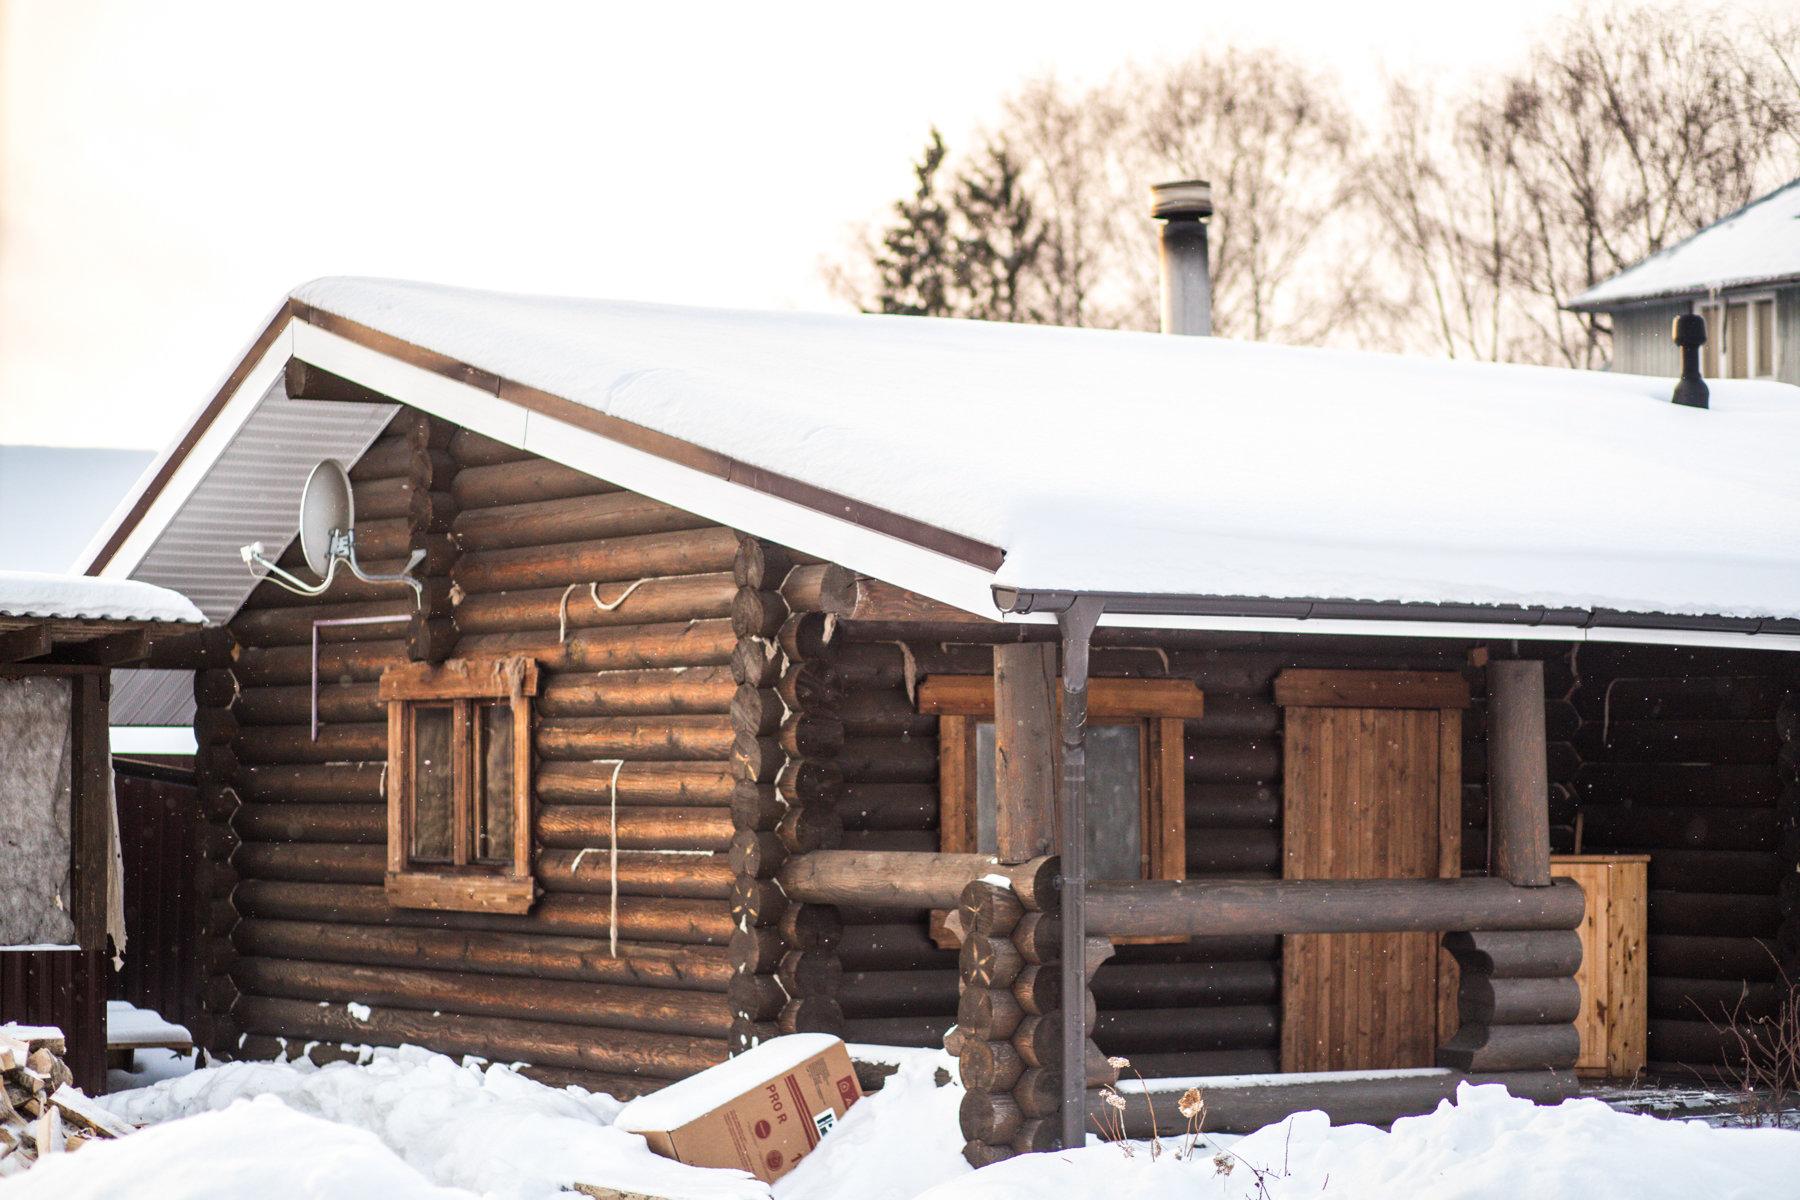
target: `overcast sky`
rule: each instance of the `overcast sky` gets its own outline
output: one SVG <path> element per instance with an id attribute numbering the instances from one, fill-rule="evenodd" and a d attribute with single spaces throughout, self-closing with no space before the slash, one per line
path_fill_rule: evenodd
<path id="1" fill-rule="evenodd" d="M 1215 44 L 1275 45 L 1340 74 L 1357 103 L 1379 94 L 1383 71 L 1455 74 L 1515 60 L 1533 32 L 1567 6 L 1553 1 L 1371 0 L 1146 3 L 666 4 L 457 3 L 0 0 L 0 442 L 160 448 L 209 393 L 290 286 L 326 273 L 395 276 L 505 289 L 761 308 L 835 309 L 818 266 L 906 185 L 908 164 L 934 121 L 958 144 L 1022 78 L 1049 69 L 1076 80 Z"/>

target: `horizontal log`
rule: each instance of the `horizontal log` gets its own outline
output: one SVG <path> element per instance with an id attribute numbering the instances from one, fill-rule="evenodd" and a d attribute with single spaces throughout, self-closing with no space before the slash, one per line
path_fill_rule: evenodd
<path id="1" fill-rule="evenodd" d="M 1095 934 L 1150 936 L 1221 934 L 1517 930 L 1574 929 L 1581 921 L 1584 907 L 1580 887 L 1562 880 L 1547 888 L 1519 888 L 1497 879 L 1447 880 L 1289 880 L 1268 883 L 1090 882 L 1088 894 L 1088 930 Z"/>
<path id="2" fill-rule="evenodd" d="M 581 471 L 535 456 L 478 466 L 466 466 L 456 472 L 450 488 L 459 509 L 466 510 L 587 495 L 598 495 L 618 492 L 618 488 Z"/>
<path id="3" fill-rule="evenodd" d="M 1037 908 L 1050 901 L 1054 860 L 1044 859 L 1017 866 L 1000 866 L 992 856 L 976 854 L 925 854 L 838 850 L 802 854 L 788 860 L 779 876 L 788 896 L 813 903 L 858 905 L 863 907 L 954 908 L 970 881 L 990 875 L 1005 877 L 1012 888 Z"/>
<path id="4" fill-rule="evenodd" d="M 1698 979 L 1652 975 L 1649 981 L 1649 1011 L 1653 1018 L 1727 1023 L 1735 1016 L 1742 1022 L 1770 1019 L 1778 1012 L 1786 989 L 1774 980 L 1761 981 Z"/>
<path id="5" fill-rule="evenodd" d="M 1457 1008 L 1463 1022 L 1490 1026 L 1503 1025 L 1560 1024 L 1574 1021 L 1580 1012 L 1581 998 L 1579 986 L 1572 976 L 1552 978 L 1502 978 L 1473 975 L 1461 979 Z"/>
<path id="6" fill-rule="evenodd" d="M 922 915 L 914 921 L 876 925 L 847 925 L 838 949 L 846 972 L 943 968 L 956 968 L 958 958 L 955 952 L 941 949 L 930 939 L 926 919 Z"/>
<path id="7" fill-rule="evenodd" d="M 640 806 L 620 809 L 617 815 L 617 835 L 619 847 L 637 850 L 728 850 L 734 831 L 729 809 Z M 539 843 L 546 848 L 582 849 L 592 847 L 604 849 L 610 844 L 613 823 L 608 809 L 597 806 L 554 806 L 539 807 L 534 825 Z"/>
<path id="8" fill-rule="evenodd" d="M 1334 1125 L 1361 1124 L 1385 1126 L 1402 1117 L 1429 1114 L 1443 1101 L 1454 1100 L 1461 1082 L 1503 1084 L 1512 1095 L 1548 1104 L 1579 1094 L 1579 1086 L 1572 1074 L 1543 1072 L 1466 1075 L 1447 1071 L 1359 1078 L 1355 1072 L 1328 1079 L 1309 1074 L 1292 1082 L 1276 1080 L 1251 1084 L 1181 1078 L 1179 1088 L 1159 1088 L 1154 1078 L 1149 1091 L 1128 1084 L 1117 1089 L 1127 1106 L 1117 1114 L 1130 1138 L 1148 1138 L 1155 1132 L 1165 1137 L 1185 1127 L 1177 1110 L 1181 1090 L 1191 1083 L 1198 1087 L 1206 1104 L 1204 1127 L 1208 1133 L 1246 1134 L 1276 1123 L 1297 1112 L 1323 1110 Z M 1088 1093 L 1089 1116 L 1109 1128 L 1115 1117 L 1101 1092 Z"/>
<path id="9" fill-rule="evenodd" d="M 559 673 L 546 677 L 535 703 L 535 711 L 543 718 L 555 717 L 728 713 L 735 689 L 728 667 L 710 666 L 695 668 L 589 673 Z"/>
<path id="10" fill-rule="evenodd" d="M 843 1020 L 843 1036 L 848 1042 L 868 1044 L 926 1048 L 935 1048 L 941 1045 L 944 1036 L 954 1022 L 954 1016 L 947 1015 L 931 1017 L 868 1017 Z"/>
<path id="11" fill-rule="evenodd" d="M 726 763 L 633 761 L 622 764 L 573 761 L 549 761 L 536 764 L 533 787 L 541 804 L 571 804 L 628 805 L 722 807 L 731 804 L 735 782 Z"/>
<path id="12" fill-rule="evenodd" d="M 884 689 L 852 690 L 829 709 L 843 724 L 844 732 L 850 737 L 924 737 L 936 734 L 937 716 L 918 712 L 901 691 Z"/>
<path id="13" fill-rule="evenodd" d="M 857 576 L 846 572 L 833 575 L 826 583 L 826 593 L 820 597 L 821 609 L 844 619 L 859 622 L 910 624 L 914 623 L 945 624 L 957 627 L 967 624 L 998 625 L 997 614 L 974 614 L 897 586 L 864 576 Z"/>
<path id="14" fill-rule="evenodd" d="M 1584 716 L 1593 722 L 1649 720 L 1772 720 L 1792 682 L 1776 674 L 1761 676 L 1679 676 L 1667 678 L 1617 678 L 1600 685 L 1582 687 L 1575 695 L 1575 704 Z"/>
<path id="15" fill-rule="evenodd" d="M 735 875 L 725 855 L 706 853 L 672 853 L 665 850 L 633 851 L 621 849 L 617 865 L 617 881 L 620 894 L 729 900 Z M 545 849 L 538 853 L 533 872 L 547 891 L 605 893 L 612 887 L 613 867 L 609 853 L 586 850 Z"/>
<path id="16" fill-rule="evenodd" d="M 1726 936 L 1654 935 L 1648 938 L 1649 960 L 1653 974 L 1703 979 L 1767 981 L 1776 977 L 1777 965 L 1772 943 L 1750 937 Z"/>
<path id="17" fill-rule="evenodd" d="M 1279 965 L 1271 961 L 1185 963 L 1174 969 L 1163 963 L 1123 963 L 1115 960 L 1102 965 L 1090 987 L 1103 1010 L 1158 1009 L 1210 1006 L 1270 1005 L 1279 997 Z"/>
<path id="18" fill-rule="evenodd" d="M 1190 876 L 1209 874 L 1239 876 L 1262 874 L 1279 875 L 1282 861 L 1281 834 L 1275 829 L 1206 828 L 1189 830 L 1187 837 L 1187 865 Z"/>
<path id="19" fill-rule="evenodd" d="M 551 546 L 530 546 L 465 554 L 457 563 L 453 576 L 466 593 L 568 585 L 570 581 L 606 583 L 678 575 L 692 575 L 731 570 L 738 542 L 734 532 L 717 526 L 693 530 L 583 541 Z"/>
<path id="20" fill-rule="evenodd" d="M 1772 763 L 1779 745 L 1774 722 L 1767 719 L 1744 721 L 1716 720 L 1613 720 L 1609 723 L 1587 725 L 1573 741 L 1585 760 L 1605 759 L 1617 762 L 1690 763 L 1755 765 Z"/>
<path id="21" fill-rule="evenodd" d="M 458 427 L 452 434 L 447 449 L 458 467 L 475 467 L 528 460 L 535 457 L 531 452 L 465 428 Z"/>
<path id="22" fill-rule="evenodd" d="M 235 963 L 230 974 L 244 994 L 343 1003 L 351 1001 L 400 1009 L 425 1010 L 449 1025 L 468 1015 L 570 1023 L 606 1030 L 635 1030 L 723 1038 L 729 1032 L 731 1013 L 721 997 L 698 991 L 620 986 L 589 982 L 492 976 L 246 956 Z"/>
<path id="23" fill-rule="evenodd" d="M 843 975 L 838 988 L 838 998 L 848 1019 L 871 1017 L 923 1016 L 939 1017 L 956 1011 L 959 994 L 959 974 L 953 967 L 930 970 L 851 972 Z"/>
<path id="24" fill-rule="evenodd" d="M 323 643 L 319 649 L 318 676 L 322 683 L 376 682 L 384 670 L 405 664 L 408 660 L 404 638 L 385 637 L 368 641 Z M 245 647 L 233 667 L 238 679 L 245 688 L 287 685 L 309 685 L 312 675 L 311 649 L 310 644 L 263 648 Z M 388 627 L 378 626 L 373 629 L 386 633 Z"/>
<path id="25" fill-rule="evenodd" d="M 246 917 L 408 927 L 454 928 L 605 937 L 611 924 L 607 897 L 555 893 L 540 898 L 528 915 L 512 916 L 391 907 L 382 887 L 246 880 L 232 896 L 239 914 Z M 618 932 L 621 940 L 724 946 L 731 940 L 732 924 L 728 908 L 720 902 L 683 899 L 621 897 L 618 907 Z"/>
<path id="26" fill-rule="evenodd" d="M 317 920 L 248 919 L 236 923 L 231 939 L 246 954 L 278 958 L 477 973 L 498 976 L 528 976 L 660 988 L 688 989 L 722 995 L 733 970 L 724 946 L 665 945 L 620 941 L 616 955 L 608 938 L 581 938 L 538 933 L 522 938 L 516 930 L 488 931 L 326 923 Z"/>
<path id="27" fill-rule="evenodd" d="M 874 738 L 846 737 L 834 760 L 848 783 L 926 783 L 936 781 L 938 754 L 935 738 Z"/>
<path id="28" fill-rule="evenodd" d="M 383 790 L 386 762 L 276 765 L 272 764 L 247 766 L 238 771 L 234 786 L 242 799 L 249 801 L 340 802 L 379 804 L 384 802 Z"/>
<path id="29" fill-rule="evenodd" d="M 1186 779 L 1195 784 L 1218 783 L 1271 783 L 1280 780 L 1282 770 L 1279 740 L 1272 737 L 1261 740 L 1239 740 L 1204 738 L 1188 738 L 1186 752 Z"/>
<path id="30" fill-rule="evenodd" d="M 1101 1010 L 1092 1036 L 1108 1053 L 1129 1056 L 1132 1052 L 1209 1051 L 1274 1046 L 1280 1041 L 1280 1012 L 1274 1005 L 1226 1007 Z"/>
<path id="31" fill-rule="evenodd" d="M 523 1062 L 669 1080 L 682 1078 L 725 1059 L 724 1040 L 617 1030 L 600 1037 L 581 1025 L 494 1017 L 463 1017 L 451 1023 L 425 1012 L 373 1007 L 366 1020 L 353 1017 L 346 1009 L 299 1000 L 244 996 L 232 1013 L 246 1031 L 299 1038 L 385 1045 L 417 1044 L 451 1055 L 471 1054 L 502 1062 Z"/>
<path id="32" fill-rule="evenodd" d="M 1775 848 L 1779 834 L 1776 813 L 1770 808 L 1706 807 L 1659 808 L 1587 807 L 1582 810 L 1588 843 L 1593 846 L 1631 847 L 1653 851 L 1661 849 L 1768 850 Z"/>
<path id="33" fill-rule="evenodd" d="M 551 631 L 650 624 L 684 620 L 729 617 L 734 588 L 728 575 L 718 573 L 649 579 L 624 596 L 628 583 L 609 583 L 590 588 L 588 581 L 581 581 L 571 591 L 567 582 L 555 586 L 494 592 L 474 592 L 465 596 L 455 610 L 457 628 L 465 634 L 518 632 L 528 630 Z"/>
<path id="34" fill-rule="evenodd" d="M 388 755 L 386 721 L 337 725 L 321 725 L 315 738 L 307 725 L 262 726 L 242 729 L 233 741 L 238 761 L 245 764 L 271 763 L 288 764 L 306 762 L 319 763 L 361 761 L 366 762 L 385 761 Z"/>
<path id="35" fill-rule="evenodd" d="M 1786 873 L 1780 860 L 1774 853 L 1762 851 L 1665 850 L 1652 854 L 1648 874 L 1649 884 L 1653 889 L 1679 891 L 1723 892 L 1738 894 L 1772 894 Z"/>
<path id="36" fill-rule="evenodd" d="M 313 693 L 309 685 L 243 688 L 230 710 L 243 727 L 294 725 L 309 722 L 313 714 Z M 367 682 L 320 686 L 317 696 L 317 714 L 320 721 L 329 724 L 365 723 L 386 719 L 386 708 L 378 693 L 378 683 Z"/>
<path id="37" fill-rule="evenodd" d="M 1647 1024 L 1648 1057 L 1651 1062 L 1689 1068 L 1724 1066 L 1734 1067 L 1741 1060 L 1740 1045 L 1731 1028 L 1720 1022 L 1699 1019 L 1677 1020 L 1651 1018 Z"/>
<path id="38" fill-rule="evenodd" d="M 592 540 L 702 528 L 712 524 L 704 518 L 633 492 L 623 491 L 606 494 L 545 499 L 471 509 L 458 514 L 452 528 L 465 550 L 479 551 Z"/>
<path id="39" fill-rule="evenodd" d="M 546 671 L 611 671 L 662 667 L 722 665 L 729 663 L 737 641 L 728 620 L 710 619 L 687 622 L 572 631 L 565 642 L 558 642 L 554 633 L 467 635 L 458 640 L 458 653 L 467 656 L 503 655 L 513 653 L 532 653 Z"/>
<path id="40" fill-rule="evenodd" d="M 396 629 L 403 627 L 414 606 L 409 600 L 384 600 L 343 603 L 291 603 L 297 598 L 288 593 L 289 605 L 243 610 L 231 622 L 232 632 L 242 646 L 265 647 L 292 645 L 310 645 L 316 632 L 322 645 L 329 642 L 363 643 L 393 636 Z M 393 617 L 398 619 L 392 624 L 317 626 L 319 621 Z"/>
<path id="41" fill-rule="evenodd" d="M 1724 931 L 1740 937 L 1773 938 L 1781 924 L 1782 916 L 1775 896 L 1684 892 L 1653 890 L 1649 893 L 1648 911 L 1649 931 L 1656 934 L 1712 936 Z"/>
<path id="42" fill-rule="evenodd" d="M 1572 1069 L 1580 1052 L 1580 1036 L 1573 1023 L 1501 1025 L 1482 1026 L 1464 1022 L 1450 1039 L 1440 1045 L 1437 1056 L 1438 1065 L 1461 1071 L 1495 1072 Z"/>
<path id="43" fill-rule="evenodd" d="M 1270 785 L 1252 784 L 1203 784 L 1186 788 L 1185 803 L 1187 827 L 1192 831 L 1228 829 L 1274 829 L 1280 826 L 1282 800 L 1278 789 Z"/>
<path id="44" fill-rule="evenodd" d="M 1576 794 L 1584 804 L 1657 806 L 1702 805 L 1752 807 L 1774 804 L 1779 792 L 1779 780 L 1773 766 L 1765 765 L 1657 764 L 1590 762 L 1582 764 L 1572 779 Z"/>
<path id="45" fill-rule="evenodd" d="M 382 884 L 386 866 L 386 847 L 383 843 L 247 842 L 233 854 L 232 864 L 244 878 L 313 882 L 369 884 Z"/>
<path id="46" fill-rule="evenodd" d="M 247 842 L 328 842 L 385 845 L 387 824 L 386 805 L 345 803 L 307 804 L 290 802 L 277 804 L 244 804 L 233 817 L 232 829 Z"/>
<path id="47" fill-rule="evenodd" d="M 534 731 L 534 746 L 542 759 L 585 761 L 612 759 L 665 761 L 726 760 L 732 750 L 733 734 L 731 719 L 725 714 L 544 718 L 537 721 Z"/>

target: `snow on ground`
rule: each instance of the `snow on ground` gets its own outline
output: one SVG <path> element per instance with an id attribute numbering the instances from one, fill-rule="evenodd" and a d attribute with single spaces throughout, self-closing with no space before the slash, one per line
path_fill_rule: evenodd
<path id="1" fill-rule="evenodd" d="M 1221 1138 L 1184 1157 L 1167 1137 L 1158 1155 L 1145 1142 L 1029 1156 L 973 1173 L 962 1160 L 951 1059 L 932 1051 L 886 1051 L 898 1068 L 881 1090 L 853 1107 L 813 1155 L 771 1189 L 739 1172 L 692 1169 L 651 1155 L 640 1138 L 613 1127 L 621 1104 L 609 1097 L 540 1085 L 511 1070 L 405 1048 L 370 1052 L 364 1064 L 227 1063 L 104 1099 L 113 1112 L 150 1127 L 119 1142 L 97 1142 L 11 1182 L 6 1200 L 200 1200 L 251 1196 L 268 1200 L 574 1200 L 564 1189 L 575 1180 L 683 1200 L 1037 1200 L 1048 1193 L 1062 1200 L 1254 1200 L 1430 1198 L 1434 1200 L 1732 1200 L 1800 1193 L 1800 1131 L 1726 1129 L 1618 1112 L 1596 1099 L 1540 1108 L 1497 1087 L 1467 1088 L 1431 1115 L 1398 1122 L 1391 1133 L 1364 1126 L 1331 1127 L 1322 1114 L 1306 1113 L 1242 1139 Z M 879 1057 L 871 1047 L 852 1047 L 859 1061 Z"/>

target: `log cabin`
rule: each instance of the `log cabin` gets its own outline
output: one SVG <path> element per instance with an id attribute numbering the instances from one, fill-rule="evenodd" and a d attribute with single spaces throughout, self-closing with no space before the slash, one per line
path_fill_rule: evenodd
<path id="1" fill-rule="evenodd" d="M 126 951 L 108 729 L 110 669 L 146 657 L 152 635 L 190 633 L 204 622 L 199 610 L 176 593 L 139 582 L 0 570 L 0 881 L 0 1023 L 58 1026 L 66 1036 L 68 1064 L 79 1086 L 94 1094 L 104 1087 L 107 1043 L 105 1016 L 109 963 Z"/>
<path id="2" fill-rule="evenodd" d="M 1468 1077 L 1547 1099 L 1575 1087 L 1573 1071 L 1720 1063 L 1720 1023 L 1767 1008 L 1800 940 L 1794 878 L 1800 623 L 1800 389 L 1719 382 L 1707 410 L 1672 404 L 1670 379 L 1405 358 L 1160 335 L 885 317 L 746 313 L 494 294 L 391 281 L 324 279 L 295 290 L 91 550 L 93 574 L 180 587 L 214 623 L 119 678 L 115 719 L 191 685 L 205 851 L 200 1036 L 220 1055 L 275 1057 L 321 1046 L 408 1043 L 524 1064 L 539 1078 L 637 1095 L 784 1031 L 830 1031 L 856 1042 L 951 1047 L 968 1093 L 960 1116 L 971 1162 L 1078 1141 L 1121 1056 L 1158 1087 L 1204 1086 L 1213 1128 L 1245 1128 L 1302 1106 L 1379 1122 L 1429 1107 Z M 303 574 L 293 509 L 309 470 L 326 458 L 348 466 L 363 560 L 389 572 L 416 558 L 419 589 L 347 579 L 304 598 L 246 570 L 239 547 L 260 541 Z M 1204 333 L 1204 208 L 1162 195 L 1170 332 Z"/>

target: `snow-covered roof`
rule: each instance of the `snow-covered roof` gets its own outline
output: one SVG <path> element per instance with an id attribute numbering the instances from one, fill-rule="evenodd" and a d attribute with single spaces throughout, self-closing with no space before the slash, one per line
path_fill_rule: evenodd
<path id="1" fill-rule="evenodd" d="M 93 620 L 138 622 L 203 623 L 205 618 L 189 600 L 174 591 L 135 580 L 20 571 L 0 570 L 0 616 L 82 621 Z"/>
<path id="2" fill-rule="evenodd" d="M 1561 608 L 1756 618 L 1800 618 L 1800 388 L 1764 382 L 1715 382 L 1710 412 L 1672 406 L 1670 379 L 1140 334 L 882 316 L 758 313 L 507 295 L 391 281 L 329 278 L 303 286 L 254 352 L 277 365 L 288 353 L 389 396 L 691 510 L 983 615 L 996 616 L 994 584 L 1033 590 Z M 180 501 L 143 496 L 102 557 L 107 572 L 132 573 Z M 238 404 L 254 404 L 267 382 L 241 367 Z"/>
<path id="3" fill-rule="evenodd" d="M 1567 307 L 1576 310 L 1603 310 L 1643 300 L 1709 293 L 1729 288 L 1756 286 L 1800 279 L 1800 180 L 1796 180 L 1575 297 Z"/>

